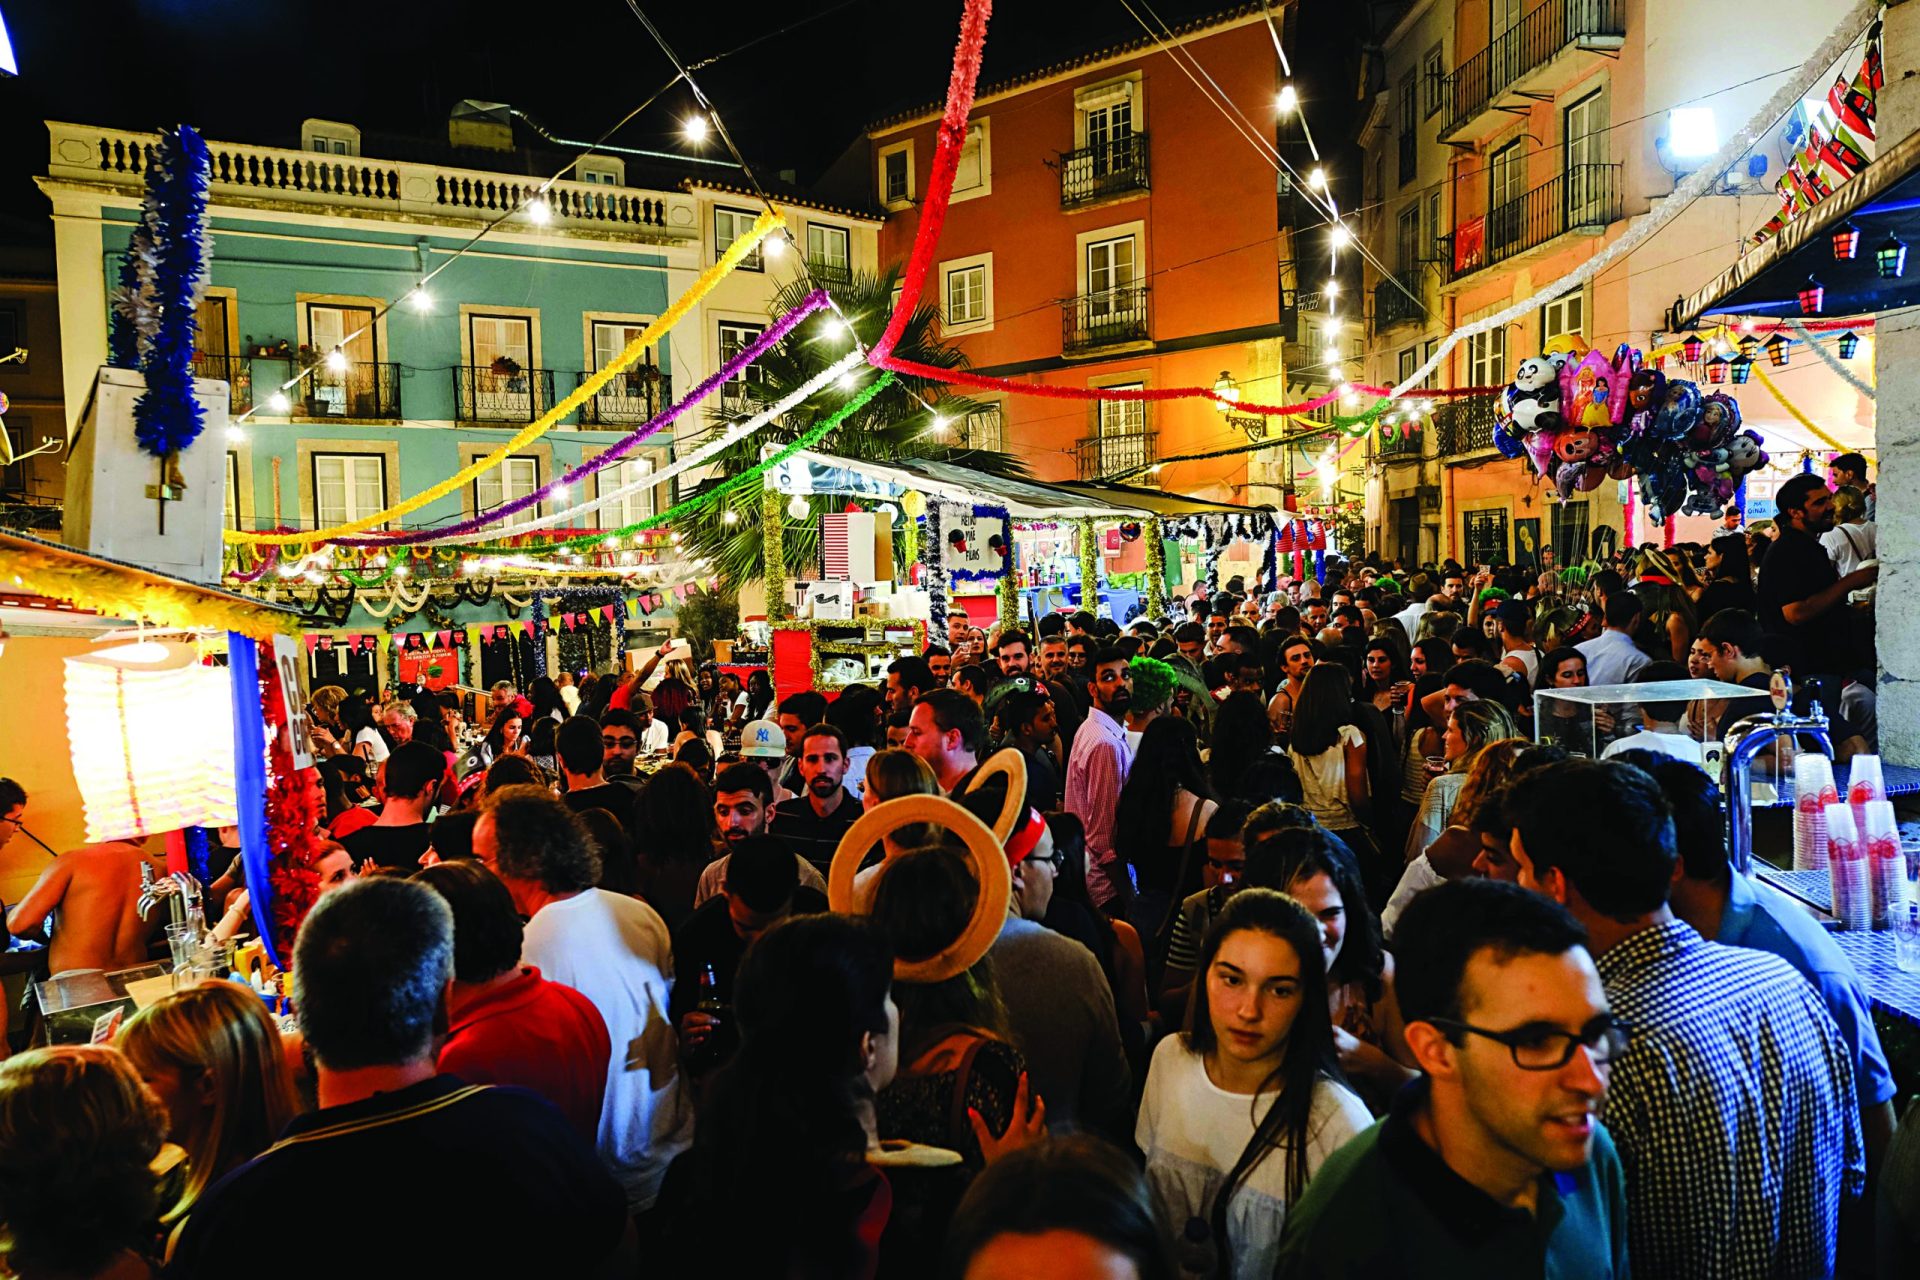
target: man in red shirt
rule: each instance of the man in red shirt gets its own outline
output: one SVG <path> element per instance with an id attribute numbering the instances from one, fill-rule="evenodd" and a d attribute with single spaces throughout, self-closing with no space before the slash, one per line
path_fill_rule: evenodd
<path id="1" fill-rule="evenodd" d="M 536 967 L 520 964 L 523 927 L 506 886 L 476 860 L 454 860 L 422 870 L 415 876 L 446 899 L 455 917 L 454 974 L 449 1001 L 449 1030 L 438 1057 L 438 1070 L 467 1082 L 519 1086 L 548 1099 L 590 1144 L 596 1141 L 611 1056 L 610 1038 L 602 1015 L 586 997 L 572 988 L 544 979 Z"/>

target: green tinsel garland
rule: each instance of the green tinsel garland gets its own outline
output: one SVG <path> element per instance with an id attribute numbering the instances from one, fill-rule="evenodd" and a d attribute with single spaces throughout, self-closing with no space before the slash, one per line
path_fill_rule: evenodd
<path id="1" fill-rule="evenodd" d="M 771 622 L 783 621 L 789 612 L 785 598 L 787 570 L 784 548 L 784 526 L 785 516 L 783 495 L 776 489 L 766 488 L 763 495 L 762 514 L 763 563 L 767 616 Z"/>
<path id="2" fill-rule="evenodd" d="M 1096 526 L 1093 518 L 1083 518 L 1078 521 L 1079 533 L 1079 556 L 1082 590 L 1081 608 L 1097 617 L 1099 604 L 1100 556 Z"/>

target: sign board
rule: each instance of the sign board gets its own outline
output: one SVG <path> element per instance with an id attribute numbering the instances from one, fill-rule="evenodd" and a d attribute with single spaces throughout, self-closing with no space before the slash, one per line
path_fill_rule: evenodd
<path id="1" fill-rule="evenodd" d="M 306 769 L 314 766 L 314 756 L 310 733 L 308 702 L 302 683 L 303 660 L 299 640 L 285 635 L 274 635 L 273 640 L 274 667 L 287 712 L 286 737 L 283 744 L 289 749 L 295 769 Z"/>
<path id="2" fill-rule="evenodd" d="M 956 583 L 999 579 L 1007 573 L 1010 551 L 1010 529 L 1006 514 L 979 508 L 943 506 L 941 517 L 943 567 L 951 581 Z"/>

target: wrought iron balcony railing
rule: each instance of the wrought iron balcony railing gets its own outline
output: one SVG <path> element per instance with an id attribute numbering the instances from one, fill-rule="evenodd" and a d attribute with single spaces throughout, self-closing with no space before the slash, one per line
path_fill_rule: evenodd
<path id="1" fill-rule="evenodd" d="M 1457 226 L 1453 235 L 1449 277 L 1454 280 L 1535 248 L 1565 233 L 1585 231 L 1597 234 L 1622 216 L 1621 164 L 1585 164 L 1571 166 L 1548 182 Z"/>
<path id="2" fill-rule="evenodd" d="M 534 420 L 554 403 L 554 370 L 510 367 L 497 363 L 485 366 L 455 366 L 453 371 L 457 420 L 471 422 L 525 423 Z"/>
<path id="3" fill-rule="evenodd" d="M 1151 464 L 1157 456 L 1157 431 L 1144 430 L 1121 433 L 1099 433 L 1080 440 L 1077 445 L 1079 478 L 1086 480 L 1099 479 L 1139 469 Z"/>
<path id="4" fill-rule="evenodd" d="M 1150 289 L 1146 286 L 1126 286 L 1062 300 L 1063 353 L 1069 355 L 1101 348 L 1150 340 Z"/>
<path id="5" fill-rule="evenodd" d="M 671 381 L 669 376 L 657 370 L 630 370 L 618 374 L 579 408 L 579 420 L 582 426 L 623 426 L 644 422 L 654 417 L 672 402 Z M 591 370 L 575 374 L 575 385 L 579 386 L 592 376 Z"/>
<path id="6" fill-rule="evenodd" d="M 1594 47 L 1616 47 L 1625 34 L 1627 0 L 1544 0 L 1487 46 L 1461 64 L 1447 80 L 1447 118 L 1439 136 L 1444 142 L 1494 105 L 1498 96 L 1519 80 L 1550 61 L 1569 45 L 1596 42 Z"/>
<path id="7" fill-rule="evenodd" d="M 1069 209 L 1092 202 L 1149 188 L 1148 139 L 1146 133 L 1134 133 L 1105 143 L 1062 153 L 1058 160 L 1061 177 L 1061 208 Z"/>

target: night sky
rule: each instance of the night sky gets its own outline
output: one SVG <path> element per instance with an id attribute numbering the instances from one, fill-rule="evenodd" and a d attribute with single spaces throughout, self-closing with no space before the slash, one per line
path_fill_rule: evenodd
<path id="1" fill-rule="evenodd" d="M 183 120 L 218 139 L 297 146 L 300 120 L 312 116 L 348 121 L 371 133 L 407 133 L 444 139 L 447 111 L 463 97 L 505 102 L 528 111 L 558 136 L 593 138 L 673 76 L 672 68 L 622 0 L 546 0 L 518 6 L 439 0 L 1 0 L 23 75 L 0 83 L 0 217 L 12 235 L 51 238 L 46 202 L 30 182 L 46 165 L 45 118 L 137 129 Z M 697 76 L 751 160 L 772 170 L 795 169 L 804 182 L 841 154 L 867 119 L 942 96 L 958 26 L 959 0 L 813 0 L 776 4 L 753 0 L 643 2 L 643 7 L 688 62 L 713 56 L 814 14 L 819 18 L 729 57 Z M 990 24 L 983 82 L 1141 32 L 1119 0 L 1001 0 Z M 1323 148 L 1351 135 L 1359 120 L 1355 89 L 1368 5 L 1309 2 L 1293 58 Z M 628 146 L 672 150 L 693 98 L 679 85 L 611 140 Z M 1232 7 L 1221 0 L 1131 0 L 1172 23 Z M 1336 176 L 1357 179 L 1357 165 L 1334 165 Z"/>

